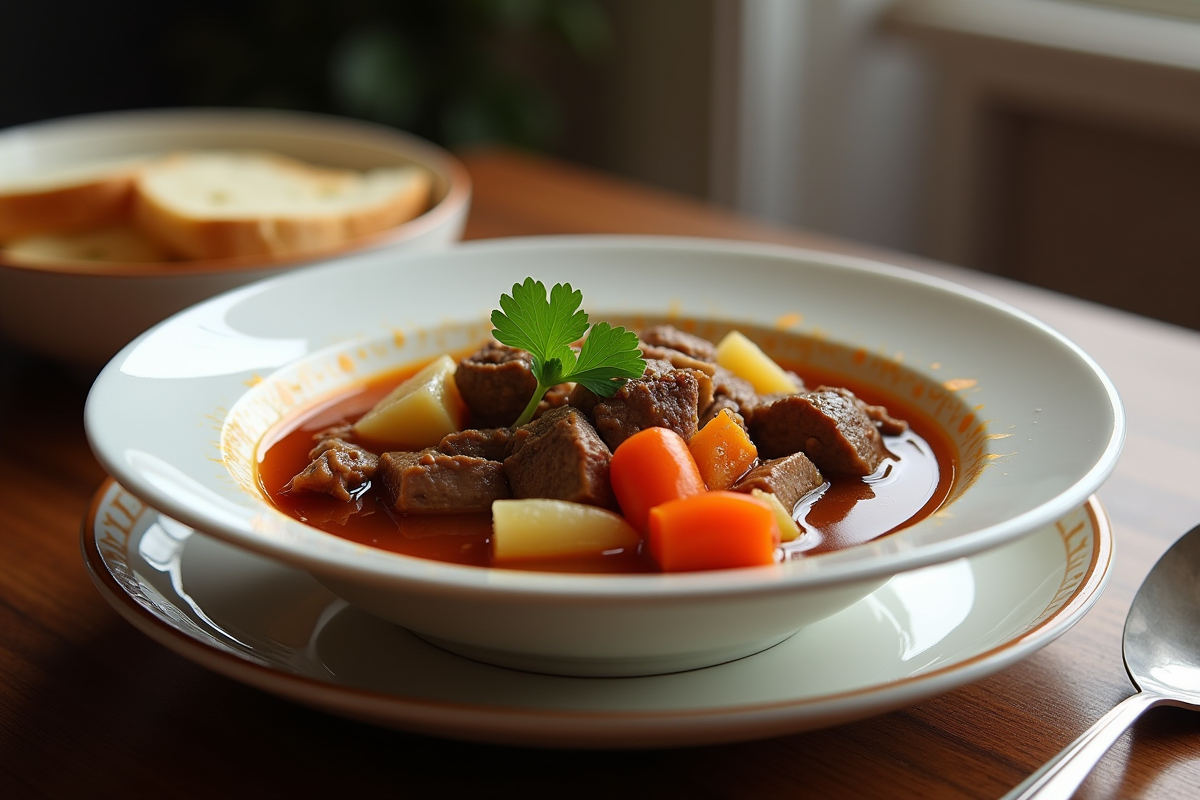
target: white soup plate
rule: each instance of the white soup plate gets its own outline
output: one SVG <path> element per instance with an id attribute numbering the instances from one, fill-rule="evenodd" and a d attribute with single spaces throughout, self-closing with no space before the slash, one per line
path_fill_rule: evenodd
<path id="1" fill-rule="evenodd" d="M 553 674 L 638 675 L 673 672 L 721 663 L 765 649 L 868 595 L 898 573 L 970 556 L 1025 536 L 1079 508 L 1115 466 L 1125 427 L 1115 388 L 1092 360 L 1062 336 L 1017 310 L 954 285 L 880 264 L 794 249 L 707 240 L 628 237 L 553 237 L 472 243 L 429 254 L 371 253 L 344 259 L 228 292 L 169 319 L 124 348 L 100 374 L 87 401 L 85 424 L 101 464 L 132 494 L 161 513 L 199 531 L 307 571 L 338 596 L 448 649 L 486 662 Z M 527 276 L 580 287 L 591 318 L 644 322 L 669 319 L 711 337 L 737 326 L 783 361 L 821 368 L 908 399 L 949 435 L 960 456 L 951 496 L 937 513 L 895 533 L 855 547 L 767 567 L 659 575 L 576 575 L 461 566 L 388 553 L 312 528 L 280 512 L 261 494 L 256 473 L 259 444 L 276 423 L 380 371 L 474 346 L 485 338 L 499 295 Z"/>

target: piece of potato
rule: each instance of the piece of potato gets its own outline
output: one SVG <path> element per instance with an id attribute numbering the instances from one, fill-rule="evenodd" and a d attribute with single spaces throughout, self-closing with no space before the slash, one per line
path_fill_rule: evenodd
<path id="1" fill-rule="evenodd" d="M 455 363 L 449 356 L 443 355 L 394 389 L 354 425 L 354 430 L 360 435 L 397 448 L 415 450 L 437 445 L 444 436 L 460 429 L 462 422 L 463 404 L 454 381 Z"/>
<path id="2" fill-rule="evenodd" d="M 781 542 L 790 542 L 797 538 L 801 532 L 797 523 L 779 499 L 772 493 L 757 489 L 752 489 L 750 495 L 764 501 L 770 506 L 775 517 L 780 533 Z"/>
<path id="3" fill-rule="evenodd" d="M 781 392 L 796 392 L 799 388 L 796 379 L 775 362 L 753 342 L 736 330 L 728 333 L 717 345 L 717 363 L 750 383 L 758 394 L 767 394 Z"/>
<path id="4" fill-rule="evenodd" d="M 495 563 L 514 560 L 597 555 L 610 550 L 636 548 L 640 541 L 639 533 L 620 515 L 598 507 L 547 498 L 527 498 L 494 501 L 492 505 L 493 529 L 492 546 Z"/>

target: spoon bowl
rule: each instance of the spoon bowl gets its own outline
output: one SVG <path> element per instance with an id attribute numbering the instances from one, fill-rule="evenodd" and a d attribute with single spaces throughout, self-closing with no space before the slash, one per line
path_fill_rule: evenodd
<path id="1" fill-rule="evenodd" d="M 1125 665 L 1132 681 L 1141 691 L 1180 697 L 1163 697 L 1163 703 L 1195 708 L 1200 704 L 1200 526 L 1196 526 L 1177 542 L 1157 563 L 1135 597 L 1126 622 L 1123 636 Z"/>
<path id="2" fill-rule="evenodd" d="M 1054 798 L 1069 799 L 1104 753 L 1145 710 L 1165 704 L 1200 711 L 1200 524 L 1181 538 L 1158 560 L 1137 592 L 1127 617 L 1123 635 L 1123 648 L 1126 670 L 1138 692 L 1121 702 L 1060 753 L 1001 800 L 1022 800 Z"/>

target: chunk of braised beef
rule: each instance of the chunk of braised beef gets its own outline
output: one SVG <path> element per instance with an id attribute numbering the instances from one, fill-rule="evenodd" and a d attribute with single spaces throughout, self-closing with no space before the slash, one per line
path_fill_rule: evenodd
<path id="1" fill-rule="evenodd" d="M 909 427 L 907 421 L 893 417 L 889 413 L 886 407 L 877 405 L 870 405 L 860 400 L 863 408 L 868 417 L 874 422 L 882 434 L 895 436 L 905 432 Z"/>
<path id="2" fill-rule="evenodd" d="M 595 406 L 602 399 L 582 384 L 576 384 L 569 395 L 568 401 L 568 405 L 581 411 L 591 419 Z"/>
<path id="3" fill-rule="evenodd" d="M 683 368 L 694 369 L 704 373 L 711 377 L 717 367 L 714 363 L 702 360 L 678 351 L 663 347 L 659 347 L 639 344 L 644 359 L 652 359 L 666 362 L 676 368 Z"/>
<path id="4" fill-rule="evenodd" d="M 863 476 L 871 474 L 887 455 L 879 430 L 863 409 L 856 396 L 847 390 L 823 388 L 817 391 L 788 395 L 756 408 L 750 421 L 750 432 L 761 457 L 770 459 L 797 452 L 804 452 L 822 472 Z"/>
<path id="5" fill-rule="evenodd" d="M 376 473 L 379 459 L 376 455 L 357 445 L 349 443 L 339 438 L 327 438 L 320 442 L 309 452 L 310 464 L 287 484 L 284 491 L 302 491 L 327 494 L 343 501 L 349 501 L 353 496 L 354 490 L 373 478 Z"/>
<path id="6" fill-rule="evenodd" d="M 714 370 L 713 381 L 714 395 L 729 397 L 743 407 L 751 407 L 758 402 L 759 396 L 750 382 L 738 376 L 729 370 L 719 366 Z"/>
<path id="7" fill-rule="evenodd" d="M 651 358 L 646 360 L 646 367 L 643 373 L 643 378 L 655 378 L 681 371 L 689 372 L 696 378 L 697 392 L 697 410 L 706 409 L 714 400 L 712 374 L 714 365 L 700 363 L 705 369 L 700 369 L 684 366 L 677 366 L 669 361 Z"/>
<path id="8" fill-rule="evenodd" d="M 509 455 L 504 461 L 504 469 L 514 498 L 546 498 L 563 500 L 613 509 L 618 508 L 609 481 L 610 451 L 585 415 L 577 409 L 564 405 L 549 411 L 529 424 L 515 430 L 509 444 Z"/>
<path id="9" fill-rule="evenodd" d="M 746 428 L 754 409 L 760 402 L 760 398 L 751 384 L 723 367 L 717 366 L 714 371 L 712 379 L 713 401 L 706 407 L 702 407 L 700 422 L 700 428 L 718 414 L 724 407 L 735 412 L 743 427 Z"/>
<path id="10" fill-rule="evenodd" d="M 602 398 L 582 384 L 575 384 L 568 397 L 568 404 L 582 411 L 591 419 L 596 405 Z M 674 367 L 667 361 L 653 358 L 644 358 L 643 379 L 674 371 Z"/>
<path id="11" fill-rule="evenodd" d="M 774 494 L 786 509 L 793 510 L 800 499 L 824 483 L 824 479 L 816 465 L 803 453 L 798 452 L 790 455 L 766 461 L 751 469 L 733 485 L 732 490 L 747 493 L 755 489 Z"/>
<path id="12" fill-rule="evenodd" d="M 471 412 L 472 424 L 480 428 L 510 426 L 515 422 L 531 399 L 537 387 L 537 380 L 532 373 L 532 355 L 526 351 L 490 341 L 479 350 L 458 362 L 455 373 L 455 382 L 459 393 Z"/>
<path id="13" fill-rule="evenodd" d="M 699 412 L 703 409 L 707 409 L 711 405 L 715 398 L 711 376 L 704 372 L 699 370 L 680 370 L 691 372 L 696 379 L 697 389 L 697 424 L 699 428 Z"/>
<path id="14" fill-rule="evenodd" d="M 639 333 L 639 341 L 647 346 L 668 348 L 680 352 L 697 359 L 711 363 L 716 363 L 716 347 L 712 342 L 681 330 L 669 324 L 661 324 L 646 328 Z"/>
<path id="15" fill-rule="evenodd" d="M 697 430 L 699 414 L 699 383 L 695 372 L 690 370 L 673 370 L 646 377 L 627 381 L 612 397 L 598 399 L 592 410 L 592 422 L 600 436 L 613 451 L 626 439 L 641 430 L 652 427 L 663 427 L 673 430 L 685 439 L 690 438 Z"/>
<path id="16" fill-rule="evenodd" d="M 873 421 L 882 434 L 894 436 L 905 432 L 909 427 L 907 421 L 891 416 L 886 407 L 881 405 L 871 405 L 856 396 L 856 401 L 867 417 Z M 821 385 L 812 390 L 817 392 L 828 391 L 843 391 L 852 395 L 853 393 L 840 388 Z"/>
<path id="17" fill-rule="evenodd" d="M 461 513 L 489 511 L 494 500 L 510 498 L 511 494 L 500 462 L 464 455 L 448 455 L 432 448 L 417 452 L 387 452 L 380 457 L 377 476 L 394 509 L 401 513 Z"/>
<path id="18" fill-rule="evenodd" d="M 483 429 L 468 429 L 448 434 L 442 439 L 437 448 L 442 453 L 449 455 L 463 455 L 495 461 L 503 461 L 512 429 L 502 427 Z"/>
<path id="19" fill-rule="evenodd" d="M 551 409 L 568 405 L 576 383 L 568 382 L 553 386 L 548 389 L 535 410 L 533 419 L 537 419 Z"/>
<path id="20" fill-rule="evenodd" d="M 715 398 L 705 411 L 698 416 L 698 430 L 703 428 L 724 410 L 728 410 L 734 422 L 744 430 L 748 432 L 748 423 L 740 412 L 739 405 L 728 397 L 723 396 Z"/>
<path id="21" fill-rule="evenodd" d="M 673 372 L 676 368 L 669 360 L 650 357 L 644 357 L 644 363 L 643 378 L 649 378 Z"/>

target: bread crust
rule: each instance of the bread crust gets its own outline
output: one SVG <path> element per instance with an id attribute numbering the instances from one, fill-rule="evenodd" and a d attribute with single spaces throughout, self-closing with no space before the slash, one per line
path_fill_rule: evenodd
<path id="1" fill-rule="evenodd" d="M 31 235 L 71 231 L 111 224 L 125 217 L 128 213 L 133 198 L 134 172 L 128 169 L 115 174 L 96 177 L 79 184 L 0 193 L 0 244 Z"/>

